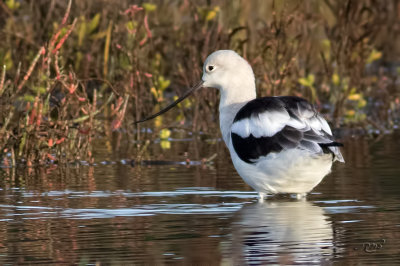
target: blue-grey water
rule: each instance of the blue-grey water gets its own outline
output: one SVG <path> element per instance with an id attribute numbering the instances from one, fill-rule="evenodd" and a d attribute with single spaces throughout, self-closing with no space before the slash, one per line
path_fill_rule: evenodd
<path id="1" fill-rule="evenodd" d="M 0 261 L 1 265 L 34 264 L 124 265 L 128 264 L 245 265 L 265 265 L 269 264 L 294 265 L 366 265 L 391 265 L 400 264 L 400 134 L 396 133 L 376 139 L 360 137 L 346 139 L 342 149 L 347 164 L 336 164 L 331 174 L 304 200 L 299 201 L 287 196 L 271 197 L 263 203 L 258 203 L 256 194 L 243 182 L 234 169 L 222 143 L 212 139 L 189 139 L 162 144 L 157 142 L 152 144 L 145 158 L 162 162 L 154 164 L 131 164 L 134 154 L 112 150 L 110 143 L 102 141 L 95 150 L 95 165 L 53 165 L 28 169 L 21 167 L 17 169 L 2 167 L 0 171 Z M 204 163 L 204 159 L 217 155 L 210 163 Z M 162 164 L 167 160 L 175 163 Z"/>

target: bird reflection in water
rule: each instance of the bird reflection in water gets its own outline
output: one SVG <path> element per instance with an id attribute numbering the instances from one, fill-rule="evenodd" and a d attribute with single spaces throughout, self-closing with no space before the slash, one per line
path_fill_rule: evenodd
<path id="1" fill-rule="evenodd" d="M 224 262 L 231 264 L 240 262 L 262 264 L 268 263 L 289 264 L 305 263 L 308 264 L 319 264 L 327 262 L 331 259 L 334 251 L 332 226 L 324 212 L 323 208 L 314 205 L 307 201 L 304 200 L 300 201 L 278 201 L 248 204 L 243 206 L 235 215 L 232 226 L 233 229 L 230 243 L 226 243 L 228 257 L 224 258 Z"/>

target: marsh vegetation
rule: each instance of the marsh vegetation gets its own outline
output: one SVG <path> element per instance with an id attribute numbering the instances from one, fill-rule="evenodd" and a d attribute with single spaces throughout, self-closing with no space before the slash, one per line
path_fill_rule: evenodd
<path id="1" fill-rule="evenodd" d="M 161 139 L 162 147 L 168 149 L 168 138 L 173 134 L 181 136 L 198 132 L 218 137 L 217 112 L 218 94 L 213 90 L 203 90 L 179 105 L 178 109 L 141 127 L 133 125 L 133 121 L 159 110 L 199 79 L 205 57 L 216 49 L 233 49 L 245 57 L 255 69 L 259 95 L 297 95 L 309 99 L 338 128 L 354 129 L 369 134 L 382 134 L 397 127 L 400 111 L 399 84 L 400 58 L 400 4 L 396 0 L 374 1 L 286 1 L 280 0 L 258 1 L 139 1 L 132 5 L 124 1 L 23 1 L 8 0 L 0 2 L 0 98 L 0 146 L 3 165 L 14 165 L 18 162 L 28 165 L 81 160 L 93 161 L 92 140 L 99 137 L 112 138 L 116 133 L 121 138 L 131 139 L 133 153 L 140 157 L 145 156 L 146 140 Z"/>

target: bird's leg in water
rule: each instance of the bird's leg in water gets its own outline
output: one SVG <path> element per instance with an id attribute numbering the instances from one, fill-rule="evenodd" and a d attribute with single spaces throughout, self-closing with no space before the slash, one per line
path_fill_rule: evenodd
<path id="1" fill-rule="evenodd" d="M 308 193 L 298 193 L 297 192 L 296 197 L 298 200 L 305 199 L 307 194 Z"/>
<path id="2" fill-rule="evenodd" d="M 264 198 L 266 194 L 262 192 L 259 192 L 258 194 L 259 196 L 258 201 L 260 202 L 264 202 Z"/>

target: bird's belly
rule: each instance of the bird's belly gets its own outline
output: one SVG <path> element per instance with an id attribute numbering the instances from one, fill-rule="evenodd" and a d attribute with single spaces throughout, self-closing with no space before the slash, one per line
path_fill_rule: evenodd
<path id="1" fill-rule="evenodd" d="M 324 176 L 330 172 L 332 164 L 332 156 L 329 154 L 313 154 L 304 150 L 294 149 L 284 151 L 277 153 L 271 153 L 264 157 L 259 158 L 254 164 L 250 164 L 243 161 L 236 154 L 233 149 L 230 149 L 233 163 L 238 173 L 244 180 L 249 185 L 258 192 L 271 193 L 307 193 L 320 183 Z"/>

